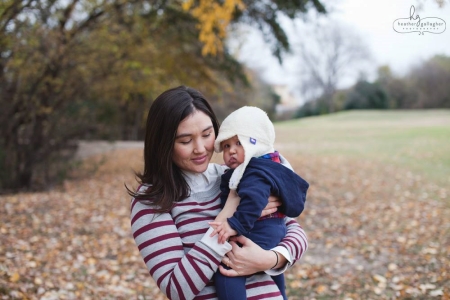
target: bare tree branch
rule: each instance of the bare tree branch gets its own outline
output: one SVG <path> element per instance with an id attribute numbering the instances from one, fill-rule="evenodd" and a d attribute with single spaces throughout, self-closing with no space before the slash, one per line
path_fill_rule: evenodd
<path id="1" fill-rule="evenodd" d="M 353 32 L 349 29 L 334 22 L 332 25 L 322 26 L 315 29 L 309 36 L 302 33 L 302 37 L 301 41 L 297 47 L 300 75 L 300 89 L 304 95 L 316 98 L 320 96 L 324 97 L 328 103 L 329 111 L 332 112 L 333 108 L 332 98 L 339 84 L 343 78 L 355 70 L 355 66 L 363 61 L 367 60 L 370 56 L 369 52 L 360 38 Z"/>

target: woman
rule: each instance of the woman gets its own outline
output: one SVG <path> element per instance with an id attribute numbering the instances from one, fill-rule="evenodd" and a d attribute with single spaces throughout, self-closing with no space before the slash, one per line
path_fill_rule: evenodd
<path id="1" fill-rule="evenodd" d="M 278 275 L 302 256 L 307 247 L 306 236 L 302 228 L 293 220 L 286 217 L 287 235 L 278 246 L 271 250 L 264 250 L 244 237 L 239 237 L 229 243 L 219 244 L 216 236 L 210 237 L 212 230 L 207 223 L 214 220 L 220 210 L 220 180 L 225 167 L 215 164 L 210 164 L 219 125 L 214 113 L 202 94 L 193 89 L 182 86 L 163 92 L 151 106 L 147 119 L 144 155 L 145 164 L 143 174 L 138 174 L 141 184 L 136 193 L 130 192 L 133 197 L 131 208 L 131 225 L 135 241 L 150 273 L 163 293 L 170 299 L 217 299 L 214 286 L 210 281 L 218 267 L 223 274 L 229 276 L 241 276 L 254 274 L 247 279 L 247 297 L 282 299 L 281 293 L 270 275 Z M 272 204 L 267 207 L 263 215 L 267 215 L 276 211 Z M 227 270 L 219 265 L 221 261 L 233 269 Z M 229 202 L 237 206 L 238 199 Z M 242 248 L 235 243 L 242 243 Z"/>

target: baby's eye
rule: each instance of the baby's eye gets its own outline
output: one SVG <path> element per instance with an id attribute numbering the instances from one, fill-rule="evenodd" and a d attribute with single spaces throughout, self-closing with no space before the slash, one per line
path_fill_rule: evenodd
<path id="1" fill-rule="evenodd" d="M 229 144 L 224 144 L 222 148 L 224 149 L 229 148 Z"/>
<path id="2" fill-rule="evenodd" d="M 239 140 L 236 144 L 239 146 L 241 146 L 241 144 Z"/>

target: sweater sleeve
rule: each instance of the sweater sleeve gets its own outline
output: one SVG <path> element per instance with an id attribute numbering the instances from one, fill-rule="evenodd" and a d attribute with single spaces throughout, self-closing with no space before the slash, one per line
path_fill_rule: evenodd
<path id="1" fill-rule="evenodd" d="M 288 262 L 288 266 L 293 265 L 296 261 L 300 259 L 306 251 L 308 247 L 308 242 L 307 237 L 305 232 L 298 222 L 294 219 L 285 216 L 285 221 L 287 228 L 287 233 L 286 235 L 279 244 L 278 247 L 281 246 L 287 249 L 291 257 L 287 258 Z"/>
<path id="2" fill-rule="evenodd" d="M 134 240 L 147 267 L 151 276 L 152 276 L 160 289 L 169 299 L 192 299 L 203 289 L 213 276 L 217 269 L 223 256 L 232 248 L 228 243 L 222 244 L 217 243 L 217 235 L 213 238 L 209 237 L 210 231 L 207 232 L 201 240 L 197 242 L 189 252 L 185 253 L 180 235 L 172 217 L 169 213 L 156 213 L 152 206 L 142 204 L 133 198 L 131 209 L 131 226 Z"/>
<path id="3" fill-rule="evenodd" d="M 271 276 L 275 276 L 279 275 L 283 273 L 297 261 L 301 258 L 308 248 L 308 244 L 306 235 L 304 231 L 301 226 L 297 223 L 295 219 L 285 217 L 285 221 L 287 228 L 287 233 L 285 237 L 276 247 L 271 249 L 278 252 L 279 254 L 284 256 L 287 260 L 287 264 L 283 267 L 278 269 L 274 269 L 266 270 L 265 273 Z"/>

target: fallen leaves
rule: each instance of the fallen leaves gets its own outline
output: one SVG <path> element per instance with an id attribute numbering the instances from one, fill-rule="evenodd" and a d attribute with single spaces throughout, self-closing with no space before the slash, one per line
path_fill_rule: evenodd
<path id="1" fill-rule="evenodd" d="M 286 272 L 287 290 L 290 299 L 398 299 L 421 298 L 450 299 L 450 208 L 448 200 L 449 190 L 413 173 L 372 161 L 360 161 L 334 157 L 298 157 L 288 153 L 283 153 L 293 165 L 295 170 L 311 184 L 305 211 L 299 219 L 309 238 L 309 249 L 302 259 Z M 40 193 L 27 193 L 0 197 L 2 221 L 0 227 L 0 299 L 164 299 L 144 265 L 130 232 L 129 207 L 130 199 L 123 186 L 125 181 L 129 187 L 136 186 L 129 164 L 138 170 L 141 165 L 142 150 L 123 150 L 110 153 L 106 156 L 93 158 L 88 164 L 97 166 L 94 174 L 65 182 L 63 189 Z"/>
<path id="2" fill-rule="evenodd" d="M 436 297 L 446 299 L 450 296 L 450 275 L 448 269 L 450 265 L 450 208 L 448 200 L 441 197 L 446 189 L 406 170 L 385 165 L 381 162 L 335 157 L 293 157 L 283 153 L 287 156 L 297 172 L 310 181 L 311 189 L 308 193 L 307 204 L 300 221 L 308 235 L 310 246 L 304 257 L 292 269 L 303 271 L 296 274 L 308 274 L 309 268 L 324 270 L 319 277 L 287 276 L 289 285 L 288 293 L 290 299 L 381 299 L 422 298 Z"/>
<path id="3" fill-rule="evenodd" d="M 133 180 L 129 165 L 128 151 L 120 153 L 111 153 L 111 161 L 102 166 L 91 177 L 66 182 L 63 189 L 40 193 L 26 193 L 1 197 L 0 247 L 0 299 L 139 299 L 144 297 L 154 299 L 163 298 L 148 273 L 131 236 L 130 230 L 129 209 L 130 198 L 126 193 L 122 183 Z M 139 160 L 140 154 L 135 151 L 129 154 Z M 124 172 L 110 172 L 120 169 Z"/>
<path id="4" fill-rule="evenodd" d="M 10 281 L 10 282 L 14 283 L 18 281 L 19 281 L 20 277 L 20 275 L 16 272 L 12 274 L 9 279 Z"/>

